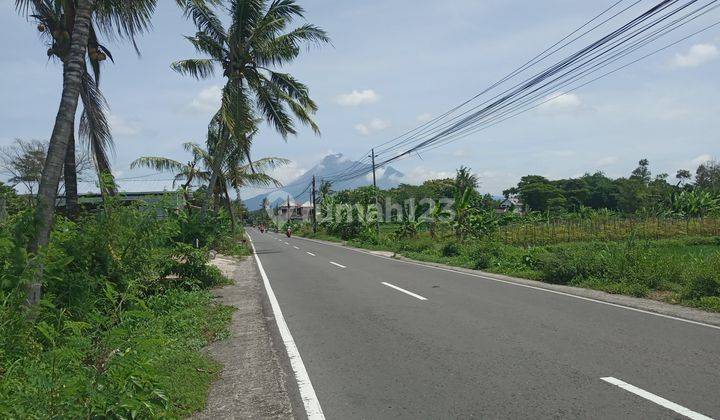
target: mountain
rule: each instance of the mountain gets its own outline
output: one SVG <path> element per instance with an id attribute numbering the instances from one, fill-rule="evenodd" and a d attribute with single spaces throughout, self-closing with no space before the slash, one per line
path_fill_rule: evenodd
<path id="1" fill-rule="evenodd" d="M 331 179 L 347 171 L 368 171 L 369 175 L 362 176 L 357 178 L 341 182 L 333 183 L 332 190 L 338 191 L 371 185 L 372 181 L 371 174 L 372 165 L 359 163 L 347 158 L 341 154 L 332 154 L 324 157 L 322 161 L 306 172 L 292 181 L 287 182 L 285 187 L 277 191 L 261 194 L 243 201 L 246 207 L 251 211 L 260 209 L 263 199 L 267 196 L 272 206 L 285 201 L 289 195 L 291 200 L 301 203 L 311 200 L 311 192 L 308 186 L 311 182 L 314 174 L 319 182 L 316 188 L 320 189 L 320 179 Z M 379 188 L 385 189 L 397 186 L 404 177 L 403 173 L 391 167 L 377 171 L 377 184 Z"/>

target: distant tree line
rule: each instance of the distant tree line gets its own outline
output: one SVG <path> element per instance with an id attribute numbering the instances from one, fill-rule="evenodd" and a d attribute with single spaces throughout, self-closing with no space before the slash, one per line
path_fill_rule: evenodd
<path id="1" fill-rule="evenodd" d="M 710 161 L 701 165 L 696 172 L 694 181 L 689 170 L 679 170 L 673 178 L 664 173 L 653 176 L 648 159 L 642 159 L 629 176 L 613 179 L 600 172 L 588 173 L 578 178 L 551 180 L 539 175 L 524 176 L 517 185 L 502 192 L 506 197 L 515 196 L 520 198 L 528 210 L 544 212 L 551 211 L 576 211 L 582 208 L 607 209 L 627 214 L 638 214 L 657 215 L 680 209 L 687 204 L 679 201 L 696 200 L 713 202 L 720 193 L 720 164 L 716 161 Z"/>

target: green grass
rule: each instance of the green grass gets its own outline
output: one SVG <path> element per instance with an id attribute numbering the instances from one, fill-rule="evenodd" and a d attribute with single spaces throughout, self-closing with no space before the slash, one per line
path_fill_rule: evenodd
<path id="1" fill-rule="evenodd" d="M 227 337 L 232 308 L 213 304 L 210 292 L 172 290 L 148 299 L 146 307 L 125 311 L 122 320 L 108 331 L 85 331 L 83 324 L 63 331 L 62 341 L 55 343 L 38 343 L 38 350 L 16 360 L 2 372 L 0 412 L 6 418 L 90 418 L 94 417 L 147 418 L 169 417 L 179 419 L 205 407 L 207 392 L 220 367 L 200 351 L 208 342 Z M 47 325 L 48 336 L 60 338 L 53 325 Z"/>

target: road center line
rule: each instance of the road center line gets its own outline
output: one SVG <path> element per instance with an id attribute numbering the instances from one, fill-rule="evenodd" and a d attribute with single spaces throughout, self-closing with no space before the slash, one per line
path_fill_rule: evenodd
<path id="1" fill-rule="evenodd" d="M 689 418 L 695 420 L 712 420 L 712 418 L 706 416 L 679 405 L 668 400 L 620 380 L 613 377 L 603 377 L 602 380 L 643 398 L 663 407 Z"/>
<path id="2" fill-rule="evenodd" d="M 314 257 L 315 256 L 317 256 L 315 254 L 310 252 L 306 252 L 307 254 Z"/>
<path id="3" fill-rule="evenodd" d="M 368 251 L 308 238 L 300 237 L 297 238 L 327 246 L 330 246 L 354 252 L 368 255 L 372 257 L 378 258 L 402 264 L 419 266 L 425 268 L 454 273 L 460 275 L 474 277 L 495 282 L 558 295 L 623 309 L 644 314 L 710 328 L 720 330 L 720 326 L 661 313 L 637 308 L 625 305 L 577 295 L 570 293 L 522 283 L 490 277 L 484 275 L 466 272 L 455 269 L 435 266 L 413 261 L 407 261 L 375 254 Z"/>
<path id="4" fill-rule="evenodd" d="M 382 282 L 382 284 L 386 286 L 397 290 L 403 293 L 407 294 L 420 300 L 424 301 L 428 300 L 428 299 L 422 296 L 409 291 L 394 285 L 386 282 Z"/>
<path id="5" fill-rule="evenodd" d="M 330 263 L 336 266 L 345 269 L 343 268 L 347 268 L 346 266 L 336 263 L 337 262 L 330 261 Z"/>
<path id="6" fill-rule="evenodd" d="M 299 391 L 306 413 L 307 419 L 320 420 L 324 420 L 324 415 L 318 399 L 296 344 L 284 318 L 277 298 L 273 291 L 267 275 L 255 248 L 253 240 L 248 233 L 248 235 L 255 259 L 258 266 L 279 332 L 288 354 L 289 361 L 294 372 Z"/>

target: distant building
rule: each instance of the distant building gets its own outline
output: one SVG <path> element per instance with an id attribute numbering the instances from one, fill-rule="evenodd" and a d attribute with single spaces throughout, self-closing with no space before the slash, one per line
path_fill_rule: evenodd
<path id="1" fill-rule="evenodd" d="M 498 206 L 496 210 L 498 214 L 499 213 L 506 213 L 510 212 L 518 214 L 525 214 L 525 207 L 523 202 L 517 196 L 513 196 L 504 199 Z"/>
<path id="2" fill-rule="evenodd" d="M 154 204 L 165 201 L 179 207 L 183 206 L 185 202 L 182 194 L 176 191 L 162 191 L 158 192 L 121 192 L 115 197 L 118 202 L 125 203 L 140 202 L 146 204 Z M 100 194 L 79 194 L 78 199 L 79 205 L 86 208 L 97 208 L 103 201 L 103 196 Z M 66 206 L 66 200 L 65 196 L 58 196 L 56 200 L 56 208 L 63 210 Z"/>
<path id="3" fill-rule="evenodd" d="M 308 222 L 312 220 L 313 204 L 309 201 L 301 204 L 290 201 L 278 207 L 277 217 L 279 221 L 287 221 Z"/>

